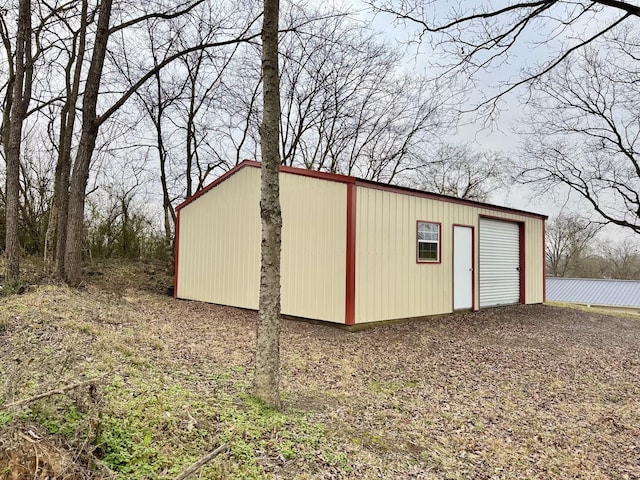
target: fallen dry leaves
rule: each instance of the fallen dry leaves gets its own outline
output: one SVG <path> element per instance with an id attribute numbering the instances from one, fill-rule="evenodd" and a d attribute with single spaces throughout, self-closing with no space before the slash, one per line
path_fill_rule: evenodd
<path id="1" fill-rule="evenodd" d="M 311 422 L 325 425 L 331 451 L 345 460 L 341 464 L 320 453 L 312 460 L 306 457 L 264 462 L 263 469 L 274 478 L 533 478 L 640 479 L 640 320 L 541 305 L 497 308 L 350 333 L 333 326 L 290 320 L 282 321 L 282 387 L 285 409 Z M 210 375 L 218 371 L 232 372 L 232 380 L 250 386 L 256 312 L 173 299 L 164 295 L 129 287 L 113 295 L 90 283 L 82 292 L 58 287 L 39 287 L 5 304 L 5 338 L 18 328 L 16 318 L 27 318 L 52 340 L 49 369 L 57 369 L 63 361 L 70 379 L 79 362 L 91 362 L 92 329 L 108 331 L 164 372 L 190 372 L 174 379 L 207 396 Z M 65 324 L 91 321 L 75 332 L 85 344 L 84 351 L 66 350 Z M 126 354 L 114 339 L 112 354 L 117 368 L 118 358 Z M 16 356 L 3 344 L 0 355 Z"/>

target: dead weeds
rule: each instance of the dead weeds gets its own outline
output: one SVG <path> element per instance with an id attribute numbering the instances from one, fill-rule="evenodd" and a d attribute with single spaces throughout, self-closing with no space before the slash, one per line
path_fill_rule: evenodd
<path id="1" fill-rule="evenodd" d="M 230 450 L 202 470 L 201 478 L 591 478 L 640 479 L 640 322 L 636 319 L 548 306 L 503 307 L 416 323 L 387 326 L 351 334 L 327 325 L 284 320 L 282 331 L 282 385 L 285 413 L 270 412 L 250 397 L 256 312 L 174 299 L 163 295 L 165 280 L 150 266 L 146 273 L 120 265 L 110 281 L 108 267 L 89 277 L 81 290 L 46 284 L 3 300 L 0 316 L 0 371 L 3 381 L 0 392 L 3 404 L 98 374 L 109 379 L 92 398 L 88 390 L 39 401 L 26 408 L 0 413 L 5 454 L 0 459 L 0 472 L 30 470 L 37 479 L 33 460 L 59 450 L 63 465 L 71 458 L 84 477 L 63 477 L 47 459 L 49 478 L 171 478 L 196 459 L 224 442 Z M 37 426 L 40 438 L 56 447 L 34 452 L 34 444 L 15 434 L 29 429 L 22 422 Z M 94 465 L 109 466 L 98 477 Z M 137 288 L 135 278 L 144 278 L 145 288 Z"/>

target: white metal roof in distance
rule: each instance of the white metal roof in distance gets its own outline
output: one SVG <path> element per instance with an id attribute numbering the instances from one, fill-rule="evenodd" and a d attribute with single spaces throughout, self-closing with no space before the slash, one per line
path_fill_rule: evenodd
<path id="1" fill-rule="evenodd" d="M 581 304 L 640 308 L 640 281 L 628 280 L 594 279 L 589 279 L 554 277 L 546 277 L 546 297 L 548 301 L 554 301 Z"/>

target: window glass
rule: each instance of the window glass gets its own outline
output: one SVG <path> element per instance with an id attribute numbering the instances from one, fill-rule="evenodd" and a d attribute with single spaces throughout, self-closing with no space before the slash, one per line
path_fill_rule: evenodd
<path id="1" fill-rule="evenodd" d="M 424 222 L 418 222 L 417 227 L 417 235 L 418 239 L 417 244 L 417 258 L 419 262 L 439 262 L 440 225 L 436 223 Z"/>

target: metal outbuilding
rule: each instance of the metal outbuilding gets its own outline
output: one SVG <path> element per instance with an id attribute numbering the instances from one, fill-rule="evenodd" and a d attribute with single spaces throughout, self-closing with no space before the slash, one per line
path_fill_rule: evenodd
<path id="1" fill-rule="evenodd" d="M 560 302 L 597 306 L 632 308 L 640 308 L 640 281 L 629 280 L 595 279 L 552 277 L 547 277 L 546 281 L 548 300 Z"/>
<path id="2" fill-rule="evenodd" d="M 544 263 L 544 215 L 333 174 L 288 167 L 280 167 L 280 197 L 283 218 L 281 276 L 282 314 L 350 325 L 426 316 L 514 303 L 541 303 L 545 300 Z M 261 227 L 259 207 L 260 189 L 260 163 L 244 161 L 177 207 L 175 297 L 252 309 L 258 309 Z"/>

